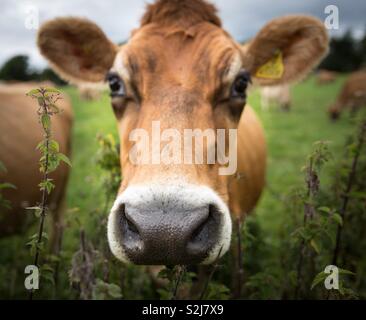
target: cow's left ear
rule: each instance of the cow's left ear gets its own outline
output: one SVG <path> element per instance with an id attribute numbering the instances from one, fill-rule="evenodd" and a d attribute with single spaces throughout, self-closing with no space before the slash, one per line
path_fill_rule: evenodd
<path id="1" fill-rule="evenodd" d="M 242 47 L 244 65 L 251 73 L 253 78 L 262 85 L 270 85 L 293 82 L 302 78 L 317 65 L 327 52 L 328 48 L 328 37 L 327 32 L 322 22 L 315 18 L 308 16 L 297 15 L 278 18 L 273 20 L 263 27 L 253 40 Z"/>

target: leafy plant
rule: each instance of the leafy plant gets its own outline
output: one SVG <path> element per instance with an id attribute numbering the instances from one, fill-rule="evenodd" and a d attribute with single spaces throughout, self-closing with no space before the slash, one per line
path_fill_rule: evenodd
<path id="1" fill-rule="evenodd" d="M 57 169 L 61 161 L 71 166 L 71 163 L 67 156 L 59 152 L 59 145 L 56 141 L 52 139 L 51 128 L 51 117 L 60 112 L 60 110 L 56 104 L 59 99 L 61 99 L 61 94 L 57 89 L 51 88 L 42 88 L 30 90 L 26 95 L 37 100 L 39 107 L 37 113 L 43 132 L 44 139 L 38 144 L 37 149 L 40 151 L 41 155 L 39 162 L 40 166 L 40 172 L 43 173 L 43 178 L 39 185 L 42 195 L 41 202 L 36 206 L 27 208 L 34 211 L 36 217 L 40 219 L 39 229 L 37 234 L 33 235 L 30 239 L 28 243 L 30 247 L 31 253 L 34 257 L 34 265 L 39 267 L 39 259 L 40 255 L 44 250 L 44 239 L 47 239 L 47 235 L 44 230 L 45 218 L 49 210 L 47 206 L 48 198 L 55 186 L 54 182 L 49 176 L 49 174 Z M 33 290 L 31 290 L 28 298 L 33 299 Z M 43 271 L 46 270 L 41 268 L 40 271 L 41 276 L 45 276 Z"/>

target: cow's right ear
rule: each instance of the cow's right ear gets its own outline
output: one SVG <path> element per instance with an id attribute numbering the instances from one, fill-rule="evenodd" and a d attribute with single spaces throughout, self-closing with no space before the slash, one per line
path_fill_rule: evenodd
<path id="1" fill-rule="evenodd" d="M 113 64 L 118 47 L 110 41 L 99 27 L 95 24 L 85 19 L 79 18 L 58 18 L 43 24 L 38 33 L 38 46 L 43 56 L 49 61 L 52 68 L 64 79 L 73 83 L 86 82 L 99 82 L 104 80 L 106 74 Z"/>

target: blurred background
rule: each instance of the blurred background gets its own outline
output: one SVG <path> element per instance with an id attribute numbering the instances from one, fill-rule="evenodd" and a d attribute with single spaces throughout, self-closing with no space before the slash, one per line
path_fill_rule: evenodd
<path id="1" fill-rule="evenodd" d="M 343 299 L 366 298 L 366 239 L 364 235 L 366 224 L 366 168 L 365 149 L 360 146 L 360 129 L 365 118 L 365 112 L 342 111 L 342 115 L 335 115 L 328 110 L 337 98 L 352 73 L 366 67 L 366 2 L 362 0 L 345 1 L 241 0 L 212 0 L 218 9 L 225 29 L 239 42 L 244 42 L 254 36 L 259 29 L 272 18 L 293 13 L 311 14 L 324 21 L 328 14 L 324 12 L 327 5 L 336 5 L 339 10 L 339 28 L 330 30 L 330 51 L 317 69 L 302 82 L 274 93 L 267 93 L 256 87 L 250 91 L 249 100 L 264 125 L 268 146 L 267 186 L 255 211 L 240 227 L 241 237 L 234 233 L 234 241 L 240 241 L 243 250 L 242 283 L 238 294 L 231 267 L 236 255 L 229 254 L 220 263 L 204 295 L 205 298 L 282 299 Z M 106 241 L 105 221 L 119 182 L 118 159 L 118 141 L 115 121 L 108 93 L 103 91 L 89 91 L 83 94 L 81 90 L 66 84 L 48 66 L 37 50 L 35 43 L 38 25 L 56 16 L 84 16 L 98 24 L 111 40 L 123 44 L 128 38 L 131 30 L 138 26 L 146 4 L 153 1 L 88 1 L 84 0 L 68 1 L 19 1 L 3 0 L 0 5 L 2 16 L 0 23 L 0 82 L 52 81 L 63 94 L 70 97 L 74 115 L 74 126 L 72 132 L 72 167 L 66 195 L 67 208 L 61 248 L 56 255 L 45 256 L 42 289 L 35 294 L 37 298 L 90 299 L 117 299 L 170 298 L 176 279 L 182 272 L 175 268 L 165 268 L 156 281 L 144 267 L 124 266 L 111 257 Z M 23 234 L 0 238 L 0 298 L 28 298 L 24 286 L 24 266 L 33 261 L 29 252 L 29 239 L 37 230 L 36 224 Z M 341 291 L 330 293 L 318 284 L 325 279 L 324 268 L 333 261 L 337 235 L 343 222 L 347 219 L 342 235 L 342 246 L 336 256 L 342 271 Z M 339 217 L 356 152 L 361 154 L 347 215 Z M 309 158 L 317 163 L 314 173 L 320 186 L 311 202 L 307 197 L 309 177 Z M 183 289 L 195 282 L 197 269 L 184 270 Z M 303 221 L 309 202 L 316 212 L 316 218 L 306 225 Z"/>

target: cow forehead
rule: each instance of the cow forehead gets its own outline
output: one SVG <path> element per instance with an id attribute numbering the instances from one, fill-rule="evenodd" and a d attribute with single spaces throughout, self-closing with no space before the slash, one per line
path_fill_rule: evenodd
<path id="1" fill-rule="evenodd" d="M 240 69 L 240 50 L 238 46 L 221 28 L 205 23 L 203 23 L 188 30 L 163 28 L 159 29 L 148 27 L 140 28 L 132 37 L 126 46 L 121 47 L 121 54 L 117 55 L 115 64 L 122 65 L 130 75 L 138 76 L 138 78 L 151 79 L 156 83 L 158 74 L 161 81 L 178 77 L 180 82 L 188 81 L 192 81 L 192 77 L 196 81 L 207 83 L 208 79 L 215 80 L 220 79 L 226 76 L 232 76 L 233 70 Z"/>

